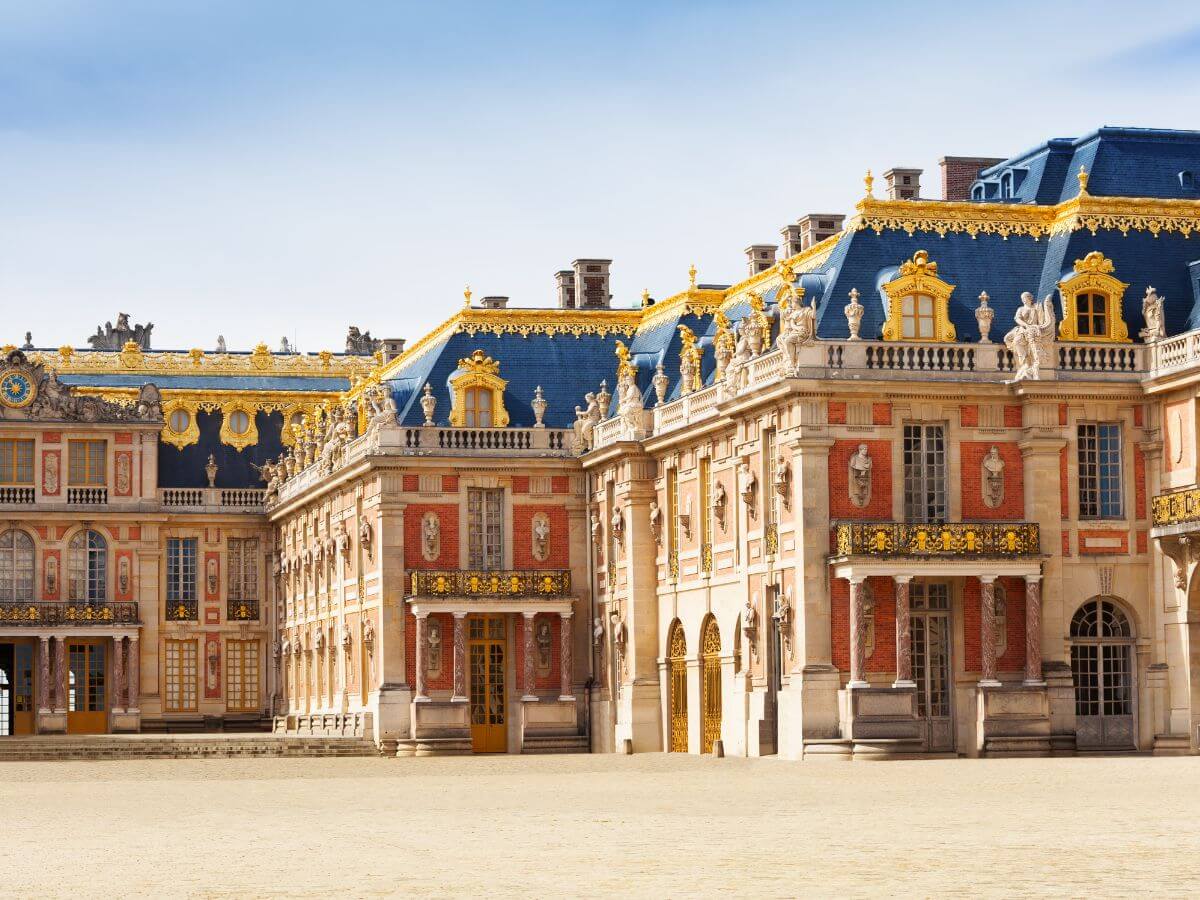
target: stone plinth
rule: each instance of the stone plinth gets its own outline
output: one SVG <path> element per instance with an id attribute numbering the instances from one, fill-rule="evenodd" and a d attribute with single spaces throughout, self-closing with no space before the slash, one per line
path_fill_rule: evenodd
<path id="1" fill-rule="evenodd" d="M 916 689 L 911 687 L 858 687 L 844 689 L 841 694 L 842 737 L 853 742 L 855 755 L 874 753 L 878 755 L 910 754 L 924 750 L 921 723 L 916 714 Z"/>
<path id="2" fill-rule="evenodd" d="M 1003 684 L 996 686 L 980 685 L 977 690 L 977 723 L 978 749 L 983 754 L 991 756 L 1033 756 L 1048 755 L 1051 751 L 1051 722 L 1049 696 L 1045 686 L 1017 684 Z"/>

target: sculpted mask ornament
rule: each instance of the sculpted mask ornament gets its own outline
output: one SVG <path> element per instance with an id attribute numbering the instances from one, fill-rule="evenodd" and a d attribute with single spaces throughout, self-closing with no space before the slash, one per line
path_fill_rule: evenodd
<path id="1" fill-rule="evenodd" d="M 998 451 L 997 446 L 992 446 L 982 461 L 982 485 L 983 501 L 988 508 L 995 509 L 1001 505 L 1004 495 L 1004 474 L 1005 464 Z"/>
<path id="2" fill-rule="evenodd" d="M 1145 325 L 1139 333 L 1146 343 L 1152 343 L 1166 337 L 1164 313 L 1164 307 L 1165 297 L 1160 297 L 1151 285 L 1146 290 L 1142 308 Z"/>
<path id="3" fill-rule="evenodd" d="M 1052 353 L 1056 326 L 1056 316 L 1052 298 L 1049 294 L 1039 306 L 1030 292 L 1024 292 L 1021 296 L 1021 306 L 1015 314 L 1016 326 L 1005 335 L 1004 342 L 1007 349 L 1012 352 L 1014 359 L 1014 380 L 1036 380 L 1040 378 L 1042 367 L 1053 367 Z"/>
<path id="4" fill-rule="evenodd" d="M 864 508 L 870 503 L 872 484 L 872 460 L 866 443 L 859 445 L 856 451 L 850 458 L 848 465 L 849 471 L 848 483 L 851 502 L 858 508 Z"/>
<path id="5" fill-rule="evenodd" d="M 440 519 L 436 513 L 427 512 L 422 520 L 422 556 L 427 561 L 436 561 L 439 557 L 441 552 L 440 541 Z"/>
<path id="6" fill-rule="evenodd" d="M 532 553 L 535 559 L 540 562 L 546 561 L 550 554 L 549 541 L 551 533 L 551 526 L 548 518 L 543 512 L 534 516 L 531 529 Z"/>

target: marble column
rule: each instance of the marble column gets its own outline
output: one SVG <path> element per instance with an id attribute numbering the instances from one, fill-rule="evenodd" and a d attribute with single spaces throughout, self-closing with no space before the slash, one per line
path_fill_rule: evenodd
<path id="1" fill-rule="evenodd" d="M 979 684 L 983 686 L 998 686 L 999 682 L 996 677 L 995 607 L 995 575 L 980 575 L 979 579 L 981 583 L 981 614 L 980 623 L 981 677 Z"/>
<path id="2" fill-rule="evenodd" d="M 896 633 L 896 680 L 893 687 L 913 687 L 912 672 L 911 625 L 910 610 L 910 585 L 912 576 L 908 575 L 893 576 L 895 581 Z"/>
<path id="3" fill-rule="evenodd" d="M 124 712 L 124 684 L 125 680 L 124 641 L 123 637 L 117 635 L 113 640 L 113 679 L 112 706 L 113 712 Z"/>
<path id="4" fill-rule="evenodd" d="M 63 637 L 56 637 L 54 649 L 54 664 L 56 683 L 55 712 L 64 713 L 68 711 L 68 679 L 66 645 Z"/>
<path id="5" fill-rule="evenodd" d="M 427 692 L 427 653 L 428 629 L 427 614 L 423 613 L 416 615 L 415 659 L 416 681 L 416 702 L 426 702 L 430 699 Z"/>
<path id="6" fill-rule="evenodd" d="M 452 702 L 465 702 L 469 699 L 467 694 L 466 675 L 465 620 L 467 613 L 455 612 L 454 617 L 453 646 L 453 689 Z"/>
<path id="7" fill-rule="evenodd" d="M 572 634 L 573 613 L 560 613 L 560 701 L 571 701 L 575 699 L 572 693 L 572 649 L 573 645 Z"/>
<path id="8" fill-rule="evenodd" d="M 866 658 L 866 627 L 864 578 L 860 576 L 850 578 L 850 677 L 848 688 L 859 688 L 868 686 L 865 676 Z"/>
<path id="9" fill-rule="evenodd" d="M 536 701 L 537 697 L 534 693 L 534 639 L 533 630 L 534 612 L 522 612 L 523 642 L 523 675 L 522 684 L 523 692 L 522 701 Z"/>
<path id="10" fill-rule="evenodd" d="M 137 635 L 131 635 L 128 640 L 127 658 L 125 670 L 126 678 L 126 712 L 131 713 L 140 712 L 140 658 L 139 649 L 140 643 Z"/>
<path id="11" fill-rule="evenodd" d="M 38 675 L 37 698 L 39 713 L 50 713 L 50 653 L 48 636 L 40 636 L 38 644 Z"/>
<path id="12" fill-rule="evenodd" d="M 1024 683 L 1028 685 L 1044 685 L 1042 666 L 1042 647 L 1041 624 L 1042 603 L 1041 594 L 1041 575 L 1027 575 L 1025 579 L 1026 583 L 1026 655 Z"/>

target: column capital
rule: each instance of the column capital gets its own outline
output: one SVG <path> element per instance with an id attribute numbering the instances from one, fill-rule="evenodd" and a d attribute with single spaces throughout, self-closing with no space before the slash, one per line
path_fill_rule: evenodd
<path id="1" fill-rule="evenodd" d="M 981 574 L 977 576 L 983 584 L 992 584 L 996 581 L 998 576 L 994 574 Z"/>
<path id="2" fill-rule="evenodd" d="M 461 620 L 468 616 L 470 612 L 456 610 L 452 612 L 453 617 L 457 620 Z"/>
<path id="3" fill-rule="evenodd" d="M 523 610 L 521 614 L 525 620 L 531 620 L 537 615 L 537 611 Z"/>
<path id="4" fill-rule="evenodd" d="M 1023 577 L 1027 585 L 1032 585 L 1038 584 L 1042 578 L 1041 572 L 1036 574 L 1027 574 Z"/>
<path id="5" fill-rule="evenodd" d="M 569 610 L 567 611 L 559 611 L 560 618 L 564 620 L 572 618 L 574 615 L 574 610 Z"/>
<path id="6" fill-rule="evenodd" d="M 852 574 L 847 579 L 852 586 L 860 585 L 866 580 L 867 576 L 863 575 Z"/>
<path id="7" fill-rule="evenodd" d="M 895 582 L 902 584 L 907 584 L 911 582 L 915 576 L 910 574 L 895 574 L 891 576 Z"/>

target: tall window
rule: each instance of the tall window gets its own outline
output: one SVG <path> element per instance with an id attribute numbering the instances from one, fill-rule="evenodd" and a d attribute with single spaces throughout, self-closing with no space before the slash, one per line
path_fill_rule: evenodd
<path id="1" fill-rule="evenodd" d="M 167 538 L 167 618 L 179 620 L 194 620 L 197 615 L 197 589 L 196 578 L 197 572 L 198 538 Z"/>
<path id="2" fill-rule="evenodd" d="M 0 533 L 0 602 L 33 600 L 34 568 L 34 545 L 32 539 L 26 532 L 15 529 L 11 529 Z"/>
<path id="3" fill-rule="evenodd" d="M 711 459 L 706 456 L 700 458 L 698 468 L 701 557 L 702 568 L 706 571 L 711 571 L 711 547 L 713 536 L 713 518 L 711 505 L 712 491 L 712 480 Z"/>
<path id="4" fill-rule="evenodd" d="M 908 424 L 904 426 L 904 483 L 906 520 L 910 522 L 937 522 L 946 519 L 946 487 L 945 432 L 943 425 Z"/>
<path id="5" fill-rule="evenodd" d="M 105 539 L 99 532 L 92 530 L 85 530 L 76 533 L 71 539 L 68 549 L 68 599 L 72 601 L 101 602 L 106 599 L 107 569 L 107 545 Z"/>
<path id="6" fill-rule="evenodd" d="M 763 470 L 760 482 L 763 486 L 762 492 L 765 521 L 765 525 L 769 528 L 776 525 L 778 521 L 779 493 L 775 490 L 774 479 L 775 460 L 777 443 L 774 429 L 764 430 L 762 443 L 763 453 L 762 465 Z"/>
<path id="7" fill-rule="evenodd" d="M 492 411 L 492 392 L 490 388 L 480 387 L 466 388 L 464 393 L 465 415 L 465 426 L 481 428 L 492 427 L 493 422 Z"/>
<path id="8" fill-rule="evenodd" d="M 1076 328 L 1079 338 L 1108 337 L 1109 333 L 1108 312 L 1108 296 L 1098 293 L 1080 293 L 1075 296 Z"/>
<path id="9" fill-rule="evenodd" d="M 230 538 L 228 542 L 228 588 L 227 599 L 229 609 L 238 613 L 230 612 L 229 617 L 241 619 L 257 618 L 257 604 L 259 599 L 258 576 L 258 538 Z M 240 615 L 244 606 L 246 614 Z"/>
<path id="10" fill-rule="evenodd" d="M 198 656 L 196 640 L 175 640 L 169 639 L 165 641 L 164 686 L 164 708 L 166 712 L 186 712 L 195 711 L 197 707 Z"/>
<path id="11" fill-rule="evenodd" d="M 76 486 L 104 486 L 106 482 L 106 442 L 102 440 L 71 440 L 69 444 L 69 484 Z"/>
<path id="12" fill-rule="evenodd" d="M 1123 512 L 1121 465 L 1121 435 L 1119 423 L 1083 423 L 1078 426 L 1079 512 L 1080 518 L 1122 518 Z"/>
<path id="13" fill-rule="evenodd" d="M 259 705 L 259 642 L 255 640 L 227 640 L 226 645 L 226 697 L 227 709 L 231 711 L 255 711 Z"/>
<path id="14" fill-rule="evenodd" d="M 469 568 L 479 570 L 495 570 L 503 568 L 503 489 L 468 489 L 468 530 Z"/>
<path id="15" fill-rule="evenodd" d="M 33 483 L 34 440 L 30 439 L 0 439 L 0 484 L 9 485 L 29 485 Z"/>
<path id="16" fill-rule="evenodd" d="M 679 533 L 680 528 L 679 513 L 678 478 L 678 470 L 674 467 L 667 469 L 667 537 L 669 558 L 674 559 L 674 555 L 678 552 L 680 540 Z"/>
<path id="17" fill-rule="evenodd" d="M 918 340 L 932 340 L 935 335 L 935 305 L 933 296 L 922 294 L 909 294 L 901 299 L 902 331 L 902 338 Z"/>

